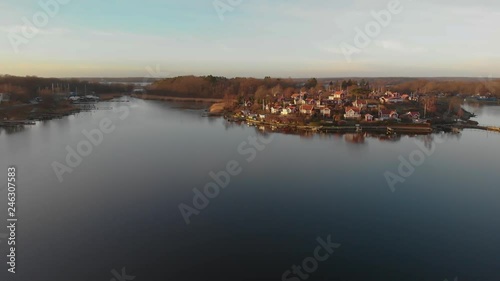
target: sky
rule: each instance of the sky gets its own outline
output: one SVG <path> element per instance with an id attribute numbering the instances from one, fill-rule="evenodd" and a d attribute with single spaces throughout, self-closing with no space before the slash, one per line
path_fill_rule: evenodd
<path id="1" fill-rule="evenodd" d="M 217 75 L 229 77 L 333 77 L 356 76 L 376 77 L 389 76 L 442 77 L 500 77 L 500 0 L 458 0 L 454 1 L 406 0 L 191 0 L 178 1 L 161 0 L 0 0 L 0 74 L 33 75 L 48 77 L 167 77 L 183 75 Z M 380 15 L 378 21 L 374 14 Z"/>

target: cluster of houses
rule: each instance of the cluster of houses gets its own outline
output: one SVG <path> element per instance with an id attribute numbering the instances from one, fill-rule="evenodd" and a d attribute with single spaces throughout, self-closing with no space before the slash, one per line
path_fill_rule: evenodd
<path id="1" fill-rule="evenodd" d="M 394 120 L 405 118 L 418 122 L 421 116 L 419 112 L 408 112 L 400 114 L 394 110 L 385 109 L 384 105 L 401 103 L 418 98 L 412 95 L 402 95 L 398 93 L 387 92 L 383 94 L 378 94 L 374 92 L 370 94 L 370 100 L 358 99 L 352 101 L 347 98 L 348 94 L 347 91 L 334 91 L 326 93 L 320 92 L 315 95 L 311 95 L 306 92 L 294 94 L 288 99 L 283 97 L 275 99 L 273 102 L 263 103 L 263 110 L 274 115 L 289 116 L 287 115 L 299 114 L 305 116 L 320 116 L 324 118 L 331 118 L 340 114 L 345 120 L 363 120 L 369 122 L 375 121 Z M 248 101 L 245 105 L 249 108 L 252 104 Z M 265 116 L 260 117 L 265 119 Z"/>

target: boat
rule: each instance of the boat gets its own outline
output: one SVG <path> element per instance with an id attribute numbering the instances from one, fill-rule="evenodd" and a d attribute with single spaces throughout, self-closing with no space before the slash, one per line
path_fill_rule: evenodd
<path id="1" fill-rule="evenodd" d="M 476 98 L 478 99 L 476 100 L 480 101 L 491 102 L 495 102 L 499 100 L 495 97 L 491 97 L 481 96 Z"/>

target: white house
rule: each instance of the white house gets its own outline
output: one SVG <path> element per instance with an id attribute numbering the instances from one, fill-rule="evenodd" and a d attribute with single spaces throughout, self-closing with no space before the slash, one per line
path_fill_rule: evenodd
<path id="1" fill-rule="evenodd" d="M 302 95 L 297 102 L 296 100 L 296 103 L 294 104 L 299 105 L 305 105 L 306 103 L 307 102 L 303 99 Z"/>
<path id="2" fill-rule="evenodd" d="M 397 119 L 399 116 L 397 112 L 393 110 L 386 110 L 384 109 L 379 111 L 379 118 L 383 120 L 390 119 Z"/>
<path id="3" fill-rule="evenodd" d="M 347 96 L 346 95 L 344 91 L 336 91 L 333 96 L 334 96 L 334 99 L 343 99 Z"/>
<path id="4" fill-rule="evenodd" d="M 279 114 L 281 111 L 281 107 L 277 106 L 273 106 L 275 107 L 271 107 L 271 113 L 274 114 Z"/>
<path id="5" fill-rule="evenodd" d="M 354 108 L 354 107 L 352 108 L 346 108 L 346 114 L 344 114 L 344 118 L 347 119 L 360 119 L 361 117 L 360 110 L 358 108 Z"/>
<path id="6" fill-rule="evenodd" d="M 321 108 L 320 112 L 322 116 L 329 116 L 331 115 L 331 111 L 330 108 L 326 107 L 322 107 L 324 108 Z"/>
<path id="7" fill-rule="evenodd" d="M 284 116 L 291 114 L 292 112 L 292 110 L 288 107 L 286 108 L 285 108 L 281 111 L 281 115 L 286 115 Z"/>
<path id="8" fill-rule="evenodd" d="M 314 105 L 302 105 L 300 108 L 300 113 L 303 114 L 312 115 L 314 110 Z"/>
<path id="9" fill-rule="evenodd" d="M 365 121 L 370 122 L 372 122 L 374 120 L 374 116 L 370 114 L 366 114 L 365 117 Z"/>

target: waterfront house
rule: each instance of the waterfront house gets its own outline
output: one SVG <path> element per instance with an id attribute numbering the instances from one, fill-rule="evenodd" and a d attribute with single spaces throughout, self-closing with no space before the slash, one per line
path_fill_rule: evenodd
<path id="1" fill-rule="evenodd" d="M 365 117 L 365 121 L 370 122 L 372 122 L 374 120 L 374 116 L 370 114 L 366 114 Z"/>
<path id="2" fill-rule="evenodd" d="M 404 116 L 405 118 L 413 120 L 417 120 L 420 119 L 420 113 L 418 112 L 408 112 L 400 116 L 402 117 Z"/>
<path id="3" fill-rule="evenodd" d="M 421 116 L 419 112 L 408 112 L 407 114 L 411 116 L 412 118 L 412 119 L 416 120 L 420 119 Z"/>
<path id="4" fill-rule="evenodd" d="M 271 107 L 271 113 L 274 114 L 279 114 L 281 111 L 281 107 L 279 106 L 273 106 L 275 107 Z"/>
<path id="5" fill-rule="evenodd" d="M 344 118 L 347 119 L 359 119 L 361 118 L 360 109 L 353 107 L 350 107 L 346 108 L 346 113 L 344 114 Z"/>
<path id="6" fill-rule="evenodd" d="M 240 114 L 242 115 L 240 116 L 248 116 L 250 113 L 250 111 L 246 110 L 241 110 Z"/>
<path id="7" fill-rule="evenodd" d="M 361 110 L 366 107 L 367 107 L 368 103 L 366 100 L 357 100 L 353 102 L 353 106 Z"/>
<path id="8" fill-rule="evenodd" d="M 258 119 L 258 115 L 256 114 L 249 114 L 247 117 L 247 119 L 256 120 Z"/>
<path id="9" fill-rule="evenodd" d="M 331 109 L 327 107 L 322 107 L 320 110 L 320 114 L 324 117 L 328 116 L 329 118 L 331 115 Z"/>
<path id="10" fill-rule="evenodd" d="M 292 109 L 291 111 L 290 107 L 286 107 L 288 108 L 284 108 L 281 112 L 281 115 L 285 115 L 284 116 L 288 115 L 292 113 Z"/>
<path id="11" fill-rule="evenodd" d="M 312 115 L 314 111 L 314 105 L 303 105 L 301 106 L 300 107 L 300 112 L 301 114 Z"/>
<path id="12" fill-rule="evenodd" d="M 392 119 L 397 119 L 399 115 L 398 114 L 396 111 L 392 110 L 383 109 L 379 111 L 379 118 L 383 120 Z"/>

